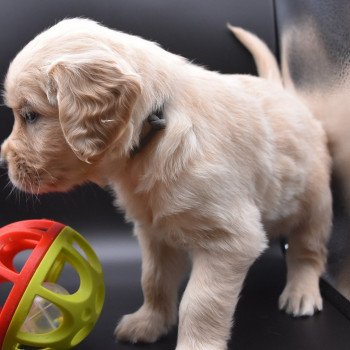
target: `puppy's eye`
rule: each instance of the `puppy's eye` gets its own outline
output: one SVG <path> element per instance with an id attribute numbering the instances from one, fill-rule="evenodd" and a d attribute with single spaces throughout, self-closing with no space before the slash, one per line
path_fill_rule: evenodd
<path id="1" fill-rule="evenodd" d="M 38 119 L 39 115 L 38 113 L 32 111 L 30 112 L 26 112 L 22 115 L 24 120 L 27 124 L 32 124 Z"/>

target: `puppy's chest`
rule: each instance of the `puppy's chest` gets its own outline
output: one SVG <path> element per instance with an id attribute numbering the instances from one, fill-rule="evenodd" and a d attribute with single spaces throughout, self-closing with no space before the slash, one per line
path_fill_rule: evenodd
<path id="1" fill-rule="evenodd" d="M 117 202 L 117 204 L 125 213 L 127 220 L 133 222 L 140 222 L 144 224 L 151 225 L 154 220 L 154 214 L 155 210 L 152 206 L 150 193 L 137 193 L 135 189 L 131 189 L 123 186 L 117 186 L 115 187 Z"/>
<path id="2" fill-rule="evenodd" d="M 125 184 L 120 184 L 114 187 L 117 197 L 117 203 L 125 212 L 128 219 L 132 221 L 137 221 L 149 226 L 155 226 L 163 217 L 177 213 L 183 210 L 183 206 L 178 199 L 178 197 L 171 190 L 162 188 L 164 186 L 154 186 L 150 191 L 138 191 L 135 184 Z"/>

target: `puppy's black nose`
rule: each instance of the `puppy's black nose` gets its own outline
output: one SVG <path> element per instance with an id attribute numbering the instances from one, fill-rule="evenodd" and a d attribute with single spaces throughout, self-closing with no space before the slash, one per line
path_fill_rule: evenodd
<path id="1" fill-rule="evenodd" d="M 0 150 L 0 168 L 5 168 L 6 170 L 7 166 L 7 161 L 4 156 L 3 147 L 1 147 Z"/>
<path id="2" fill-rule="evenodd" d="M 5 158 L 0 158 L 0 168 L 7 168 L 7 162 Z"/>

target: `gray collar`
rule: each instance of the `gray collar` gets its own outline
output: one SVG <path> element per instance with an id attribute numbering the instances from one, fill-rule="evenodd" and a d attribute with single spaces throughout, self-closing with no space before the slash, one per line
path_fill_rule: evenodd
<path id="1" fill-rule="evenodd" d="M 132 158 L 136 155 L 140 153 L 151 141 L 157 133 L 161 130 L 165 129 L 166 125 L 166 121 L 163 114 L 163 109 L 159 109 L 157 110 L 152 112 L 147 118 L 144 123 L 143 129 L 147 123 L 150 129 L 141 139 L 138 146 L 132 149 L 130 153 L 130 157 Z"/>

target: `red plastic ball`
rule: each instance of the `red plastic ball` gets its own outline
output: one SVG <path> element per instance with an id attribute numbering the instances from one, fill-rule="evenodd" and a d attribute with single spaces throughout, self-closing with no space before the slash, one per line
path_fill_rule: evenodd
<path id="1" fill-rule="evenodd" d="M 62 224 L 48 220 L 27 220 L 8 225 L 0 229 L 0 283 L 11 282 L 13 286 L 4 305 L 0 305 L 0 350 L 1 348 L 8 328 L 18 305 L 27 287 L 37 268 L 54 240 L 65 226 Z M 26 250 L 33 250 L 20 272 L 14 266 L 14 260 L 17 254 Z"/>

